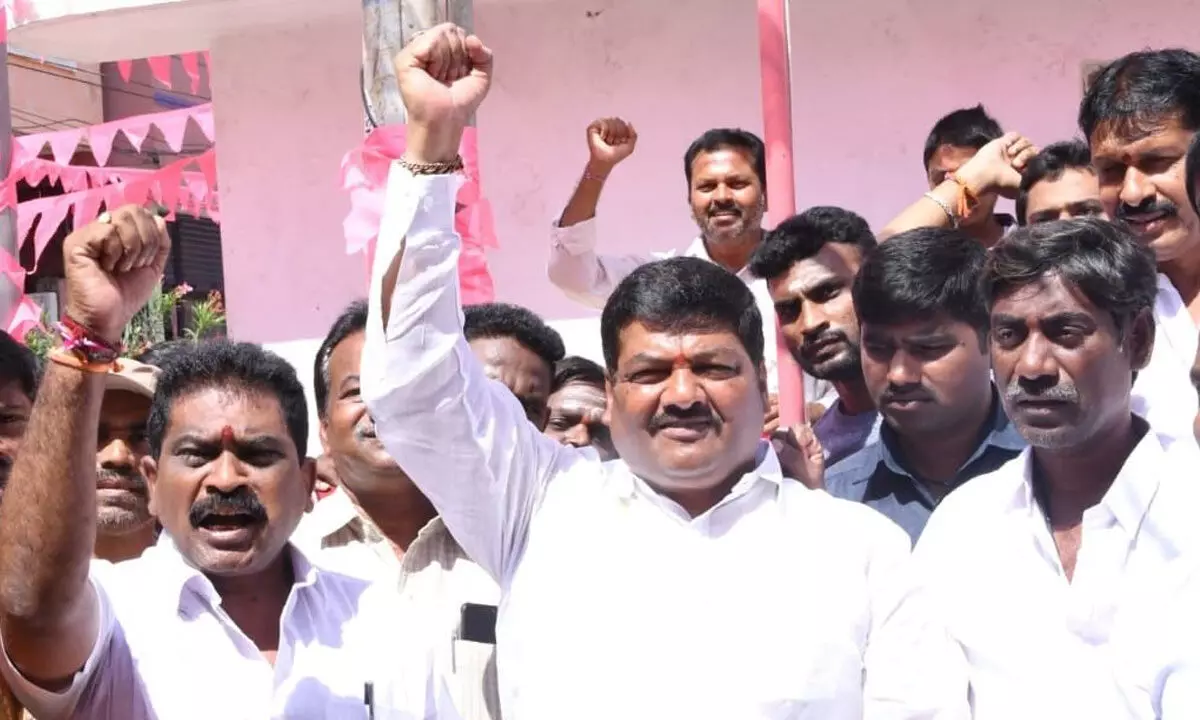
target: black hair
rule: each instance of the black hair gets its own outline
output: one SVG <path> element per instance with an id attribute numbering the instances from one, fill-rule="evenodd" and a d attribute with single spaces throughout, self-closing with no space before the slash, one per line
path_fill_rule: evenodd
<path id="1" fill-rule="evenodd" d="M 31 401 L 35 400 L 42 373 L 42 366 L 38 359 L 30 349 L 15 339 L 6 332 L 0 330 L 0 378 L 18 381 L 22 391 Z"/>
<path id="2" fill-rule="evenodd" d="M 1105 66 L 1095 74 L 1080 104 L 1078 121 L 1085 138 L 1092 142 L 1095 131 L 1102 126 L 1111 126 L 1112 130 L 1125 135 L 1140 136 L 1159 127 L 1166 121 L 1176 119 L 1185 130 L 1200 130 L 1200 56 L 1182 48 L 1130 53 Z"/>
<path id="3" fill-rule="evenodd" d="M 752 294 L 742 280 L 718 265 L 695 257 L 675 257 L 642 265 L 620 282 L 606 303 L 601 316 L 601 336 L 605 362 L 610 376 L 615 373 L 620 353 L 620 332 L 637 321 L 653 331 L 674 333 L 728 331 L 737 335 L 753 364 L 758 368 L 764 361 L 764 345 L 762 319 Z"/>
<path id="4" fill-rule="evenodd" d="M 577 356 L 568 356 L 556 362 L 551 392 L 556 392 L 567 385 L 573 383 L 580 383 L 594 385 L 604 389 L 606 383 L 606 378 L 604 370 L 600 365 L 588 359 Z"/>
<path id="5" fill-rule="evenodd" d="M 1200 131 L 1193 136 L 1190 143 L 1185 163 L 1185 180 L 1189 201 L 1193 209 L 1200 215 L 1200 199 L 1197 195 L 1197 187 L 1200 183 Z"/>
<path id="6" fill-rule="evenodd" d="M 1001 137 L 1004 133 L 998 122 L 988 114 L 981 103 L 973 107 L 956 110 L 944 116 L 935 123 L 929 134 L 925 143 L 923 158 L 923 165 L 927 171 L 932 157 L 939 147 L 947 146 L 979 149 L 988 143 Z"/>
<path id="7" fill-rule="evenodd" d="M 987 251 L 961 230 L 925 227 L 900 233 L 881 244 L 867 255 L 855 279 L 852 291 L 855 309 L 861 322 L 888 326 L 930 319 L 940 313 L 976 329 L 983 348 L 988 327 L 988 308 L 978 287 Z"/>
<path id="8" fill-rule="evenodd" d="M 749 264 L 752 273 L 758 277 L 770 279 L 783 275 L 797 262 L 807 259 L 817 254 L 826 243 L 837 243 L 855 245 L 865 254 L 877 245 L 876 240 L 866 220 L 852 211 L 830 206 L 817 206 L 809 209 L 784 221 L 766 234 L 755 251 Z"/>
<path id="9" fill-rule="evenodd" d="M 365 331 L 368 315 L 368 306 L 366 300 L 356 300 L 347 306 L 335 320 L 315 356 L 313 376 L 313 384 L 318 416 L 322 420 L 326 419 L 331 373 L 330 368 L 331 358 L 337 346 L 351 335 Z"/>
<path id="10" fill-rule="evenodd" d="M 1055 274 L 1080 291 L 1097 308 L 1110 314 L 1118 331 L 1124 331 L 1139 313 L 1152 311 L 1158 288 L 1155 256 L 1148 247 L 1137 240 L 1125 226 L 1094 217 L 1086 217 L 1041 223 L 1018 229 L 1001 240 L 988 254 L 981 285 L 985 299 L 990 307 L 997 297 Z"/>
<path id="11" fill-rule="evenodd" d="M 560 334 L 544 322 L 541 317 L 525 307 L 504 303 L 486 303 L 464 307 L 464 334 L 468 342 L 478 339 L 501 338 L 510 338 L 543 359 L 551 369 L 566 353 Z"/>
<path id="12" fill-rule="evenodd" d="M 756 135 L 748 131 L 732 128 L 715 128 L 705 132 L 688 147 L 684 155 L 685 176 L 690 189 L 693 163 L 699 154 L 730 148 L 744 151 L 750 155 L 754 171 L 760 183 L 764 199 L 767 194 L 767 183 L 765 149 L 763 141 Z"/>
<path id="13" fill-rule="evenodd" d="M 1091 158 L 1089 146 L 1082 140 L 1075 139 L 1050 144 L 1041 150 L 1028 164 L 1023 172 L 1015 207 L 1018 223 L 1023 225 L 1027 222 L 1026 215 L 1029 191 L 1038 183 L 1044 181 L 1057 181 L 1067 169 L 1091 170 Z"/>
<path id="14" fill-rule="evenodd" d="M 263 392 L 274 396 L 278 399 L 288 431 L 300 459 L 305 458 L 308 435 L 308 412 L 303 388 L 293 367 L 283 358 L 256 345 L 225 340 L 210 340 L 195 345 L 194 351 L 174 358 L 161 370 L 147 423 L 147 434 L 152 457 L 161 458 L 162 446 L 174 404 L 183 397 L 202 390 L 219 389 L 237 392 Z"/>
<path id="15" fill-rule="evenodd" d="M 134 358 L 139 362 L 157 367 L 161 369 L 168 363 L 194 349 L 197 343 L 189 339 L 173 339 L 152 345 Z"/>

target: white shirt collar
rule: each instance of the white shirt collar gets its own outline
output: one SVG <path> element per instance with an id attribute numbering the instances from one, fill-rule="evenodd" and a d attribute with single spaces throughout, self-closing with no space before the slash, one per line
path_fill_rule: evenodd
<path id="1" fill-rule="evenodd" d="M 1100 514 L 1115 521 L 1132 538 L 1137 534 L 1158 490 L 1163 472 L 1167 470 L 1168 460 L 1162 438 L 1151 429 L 1146 432 L 1125 461 L 1112 484 L 1098 505 L 1085 512 L 1085 520 Z M 1015 509 L 1027 509 L 1031 514 L 1044 519 L 1044 512 L 1035 499 L 1032 478 L 1033 463 L 1032 448 L 1026 448 L 1016 461 L 1022 463 L 1023 482 L 1019 485 L 1014 502 Z"/>
<path id="2" fill-rule="evenodd" d="M 165 531 L 160 534 L 157 543 L 143 555 L 143 559 L 156 565 L 158 581 L 151 586 L 151 591 L 160 592 L 169 598 L 177 610 L 184 609 L 185 590 L 190 589 L 214 607 L 221 605 L 221 599 L 211 581 L 182 554 L 174 540 Z M 289 542 L 282 551 L 291 553 L 294 580 L 293 591 L 312 586 L 317 582 L 318 569 L 298 546 Z"/>

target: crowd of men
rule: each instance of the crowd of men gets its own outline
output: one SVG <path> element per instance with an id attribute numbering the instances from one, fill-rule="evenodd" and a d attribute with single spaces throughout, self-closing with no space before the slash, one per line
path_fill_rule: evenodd
<path id="1" fill-rule="evenodd" d="M 549 279 L 574 299 L 600 306 L 604 366 L 568 354 L 561 338 L 530 310 L 502 303 L 460 306 L 454 221 L 462 130 L 484 100 L 492 79 L 492 53 L 475 37 L 447 24 L 418 36 L 395 60 L 409 121 L 407 147 L 391 175 L 368 296 L 338 316 L 313 361 L 318 427 L 310 428 L 303 388 L 290 364 L 250 343 L 168 342 L 131 361 L 119 357 L 121 330 L 159 284 L 170 244 L 162 219 L 139 207 L 118 208 L 66 238 L 63 342 L 43 367 L 14 339 L 0 335 L 0 675 L 8 718 L 443 718 L 453 720 L 616 718 L 1037 720 L 1041 718 L 1200 718 L 1200 482 L 1200 399 L 1200 56 L 1183 50 L 1133 52 L 1099 71 L 1079 108 L 1080 139 L 1039 147 L 1018 133 L 1004 133 L 982 106 L 955 111 L 936 122 L 923 152 L 928 189 L 878 233 L 850 209 L 817 206 L 764 230 L 767 191 L 763 143 L 745 130 L 711 129 L 686 150 L 683 167 L 700 236 L 678 256 L 604 256 L 596 220 L 602 188 L 638 141 L 631 123 L 608 117 L 588 127 L 589 162 L 550 236 Z M 805 374 L 808 424 L 780 428 L 777 368 L 763 329 L 775 324 Z M 305 458 L 309 432 L 319 432 L 323 457 Z M 998 198 L 1015 197 L 1017 218 L 996 214 Z"/>

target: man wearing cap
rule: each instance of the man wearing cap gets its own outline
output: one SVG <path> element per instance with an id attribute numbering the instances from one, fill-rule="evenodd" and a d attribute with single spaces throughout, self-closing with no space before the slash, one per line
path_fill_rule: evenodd
<path id="1" fill-rule="evenodd" d="M 97 497 L 97 533 L 94 556 L 114 563 L 138 557 L 157 540 L 158 526 L 149 510 L 146 482 L 140 468 L 142 459 L 149 451 L 146 433 L 146 426 L 159 372 L 158 368 L 132 360 L 122 359 L 118 367 L 107 374 L 97 440 L 96 475 Z"/>

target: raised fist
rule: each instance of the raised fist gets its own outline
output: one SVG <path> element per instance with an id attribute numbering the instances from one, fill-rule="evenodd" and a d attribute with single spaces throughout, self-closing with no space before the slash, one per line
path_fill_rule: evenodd
<path id="1" fill-rule="evenodd" d="M 161 280 L 170 248 L 170 241 L 164 219 L 144 208 L 131 205 L 120 208 L 72 232 L 64 241 L 64 261 L 66 280 L 65 311 L 69 317 L 114 345 L 120 342 L 124 327 L 147 302 Z"/>
<path id="2" fill-rule="evenodd" d="M 466 34 L 460 27 L 447 23 L 415 36 L 394 60 L 395 72 L 408 120 L 408 147 L 405 154 L 414 162 L 444 162 L 455 158 L 463 129 L 488 92 L 492 73 L 492 54 L 476 36 Z"/>
<path id="3" fill-rule="evenodd" d="M 1039 150 L 1032 142 L 1018 133 L 1012 132 L 985 145 L 957 171 L 958 177 L 964 181 L 977 196 L 993 194 L 1011 198 L 1015 197 L 1019 189 L 1022 171 Z"/>
<path id="4" fill-rule="evenodd" d="M 588 125 L 587 136 L 590 156 L 592 161 L 608 168 L 613 167 L 633 153 L 637 140 L 637 133 L 631 124 L 619 118 L 614 117 L 599 119 Z"/>

